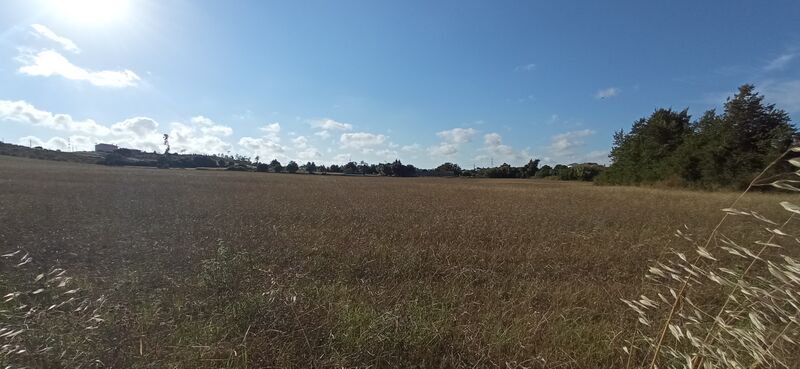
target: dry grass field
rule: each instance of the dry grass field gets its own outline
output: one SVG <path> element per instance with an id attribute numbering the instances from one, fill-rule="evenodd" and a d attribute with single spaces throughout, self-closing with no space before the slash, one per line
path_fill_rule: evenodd
<path id="1" fill-rule="evenodd" d="M 636 327 L 636 316 L 619 299 L 637 297 L 648 262 L 671 249 L 692 249 L 673 234 L 686 224 L 692 234 L 707 234 L 737 194 L 601 186 L 557 181 L 358 177 L 122 168 L 0 157 L 0 253 L 23 249 L 33 260 L 16 268 L 17 259 L 2 260 L 0 284 L 3 293 L 54 268 L 64 268 L 83 297 L 94 301 L 97 320 L 72 322 L 69 313 L 57 314 L 23 333 L 55 348 L 30 358 L 29 367 L 62 367 L 68 361 L 84 367 L 153 368 L 337 367 L 502 368 L 623 368 L 622 340 Z M 786 213 L 775 206 L 782 196 L 750 194 L 741 207 L 755 209 L 783 221 Z M 728 235 L 748 232 L 734 224 Z"/>

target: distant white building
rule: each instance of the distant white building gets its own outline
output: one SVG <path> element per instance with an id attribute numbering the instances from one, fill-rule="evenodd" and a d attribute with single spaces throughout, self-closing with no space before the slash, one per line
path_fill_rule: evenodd
<path id="1" fill-rule="evenodd" d="M 111 144 L 100 143 L 95 145 L 95 151 L 98 152 L 112 152 L 118 149 L 118 146 Z"/>

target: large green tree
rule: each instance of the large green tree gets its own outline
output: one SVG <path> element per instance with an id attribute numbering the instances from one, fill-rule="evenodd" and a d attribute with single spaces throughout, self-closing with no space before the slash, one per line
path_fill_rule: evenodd
<path id="1" fill-rule="evenodd" d="M 273 171 L 277 173 L 282 171 L 283 167 L 281 163 L 276 159 L 274 159 L 270 162 L 269 166 Z"/>
<path id="2" fill-rule="evenodd" d="M 522 171 L 522 176 L 525 178 L 529 178 L 534 176 L 539 169 L 538 165 L 539 165 L 540 161 L 539 159 L 533 160 L 531 158 L 527 164 L 523 166 Z"/>
<path id="3" fill-rule="evenodd" d="M 764 102 L 764 97 L 756 92 L 754 85 L 742 85 L 736 94 L 725 101 L 723 114 L 719 115 L 713 110 L 705 112 L 699 120 L 691 122 L 687 111 L 676 112 L 669 109 L 659 109 L 649 117 L 636 121 L 628 134 L 620 131 L 615 134 L 613 147 L 610 156 L 612 164 L 604 176 L 604 180 L 613 183 L 631 183 L 654 182 L 675 179 L 687 184 L 705 187 L 744 187 L 758 173 L 790 146 L 796 131 L 786 112 Z"/>
<path id="4" fill-rule="evenodd" d="M 652 182 L 663 180 L 672 175 L 676 172 L 675 164 L 673 155 L 683 144 L 691 133 L 690 117 L 687 110 L 677 111 L 670 109 L 658 109 L 647 118 L 642 118 L 636 121 L 628 134 L 621 131 L 615 133 L 613 146 L 610 155 L 613 164 L 609 169 L 607 175 L 609 180 L 618 183 L 629 183 Z"/>
<path id="5" fill-rule="evenodd" d="M 286 168 L 287 172 L 291 173 L 295 173 L 298 171 L 299 167 L 299 166 L 295 161 L 291 161 L 287 164 Z"/>
<path id="6" fill-rule="evenodd" d="M 699 157 L 698 161 L 701 177 L 700 182 L 741 187 L 752 181 L 753 177 L 784 151 L 788 149 L 796 132 L 786 112 L 776 108 L 774 104 L 764 104 L 764 97 L 756 92 L 753 85 L 744 85 L 739 88 L 738 93 L 725 102 L 723 116 L 713 117 L 708 114 L 697 125 L 694 147 Z"/>

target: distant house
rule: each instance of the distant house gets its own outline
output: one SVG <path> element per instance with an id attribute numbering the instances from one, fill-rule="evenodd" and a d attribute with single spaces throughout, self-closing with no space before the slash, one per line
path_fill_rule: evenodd
<path id="1" fill-rule="evenodd" d="M 98 152 L 112 152 L 118 149 L 117 145 L 101 143 L 95 145 L 95 151 Z"/>

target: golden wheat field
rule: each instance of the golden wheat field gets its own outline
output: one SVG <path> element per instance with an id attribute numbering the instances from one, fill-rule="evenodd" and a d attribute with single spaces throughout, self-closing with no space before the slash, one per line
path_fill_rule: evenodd
<path id="1" fill-rule="evenodd" d="M 108 167 L 0 157 L 0 253 L 22 252 L 1 261 L 0 286 L 4 294 L 29 284 L 40 274 L 69 276 L 70 292 L 89 309 L 47 314 L 47 301 L 20 335 L 44 350 L 26 358 L 28 367 L 201 368 L 288 367 L 551 368 L 623 368 L 622 340 L 636 328 L 636 316 L 619 299 L 637 297 L 648 262 L 672 249 L 689 250 L 690 246 L 674 235 L 677 228 L 700 236 L 710 231 L 737 194 L 600 186 L 582 183 L 534 180 L 356 177 Z M 782 220 L 785 215 L 776 205 L 782 196 L 753 194 L 741 204 Z M 45 291 L 37 295 L 55 305 L 66 293 Z"/>

